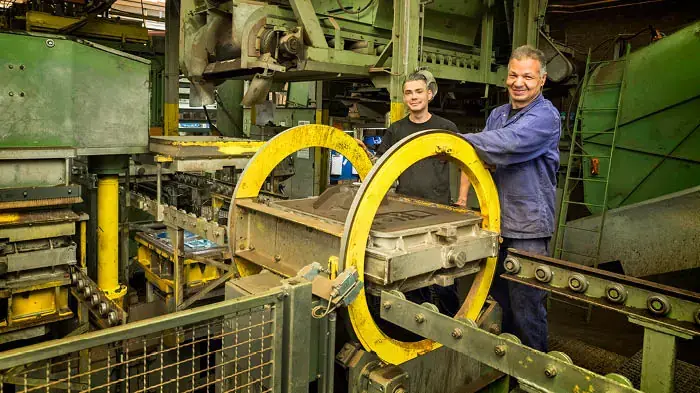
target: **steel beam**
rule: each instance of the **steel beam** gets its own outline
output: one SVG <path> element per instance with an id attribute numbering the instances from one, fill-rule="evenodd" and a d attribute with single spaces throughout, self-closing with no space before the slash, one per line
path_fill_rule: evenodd
<path id="1" fill-rule="evenodd" d="M 405 116 L 405 110 L 403 102 L 403 83 L 406 77 L 417 69 L 418 63 L 418 51 L 420 27 L 420 20 L 419 16 L 420 10 L 419 0 L 394 0 L 394 18 L 392 32 L 393 45 L 392 46 L 392 58 L 391 75 L 389 91 L 391 99 L 390 120 L 392 123 L 401 119 Z"/>
<path id="2" fill-rule="evenodd" d="M 509 249 L 508 257 L 504 261 L 507 273 L 501 276 L 505 279 L 562 295 L 569 298 L 622 313 L 641 321 L 669 329 L 691 337 L 700 335 L 700 295 L 690 292 L 631 277 L 608 272 L 568 262 L 513 249 Z"/>
<path id="3" fill-rule="evenodd" d="M 290 0 L 290 4 L 298 22 L 304 29 L 304 34 L 311 46 L 319 48 L 329 48 L 327 43 L 313 5 L 310 0 Z"/>
<path id="4" fill-rule="evenodd" d="M 589 392 L 630 393 L 639 391 L 575 365 L 552 353 L 546 354 L 523 345 L 506 335 L 498 336 L 480 329 L 472 322 L 457 320 L 387 292 L 381 292 L 381 314 L 382 318 L 414 333 L 433 340 L 502 372 L 517 378 L 521 383 L 544 392 Z"/>

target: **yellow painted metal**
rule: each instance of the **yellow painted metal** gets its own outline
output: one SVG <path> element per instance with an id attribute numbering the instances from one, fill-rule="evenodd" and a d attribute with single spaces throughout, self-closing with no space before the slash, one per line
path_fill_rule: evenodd
<path id="1" fill-rule="evenodd" d="M 372 165 L 370 160 L 364 151 L 352 137 L 333 127 L 316 124 L 310 124 L 294 127 L 277 135 L 262 146 L 251 159 L 242 174 L 234 192 L 234 199 L 257 197 L 260 190 L 266 178 L 282 160 L 299 150 L 312 147 L 321 147 L 335 150 L 349 160 L 362 179 L 368 173 Z M 229 241 L 231 245 L 237 243 Z"/>
<path id="2" fill-rule="evenodd" d="M 330 126 L 317 124 L 310 124 L 291 128 L 269 140 L 251 159 L 241 175 L 233 195 L 233 200 L 257 197 L 265 180 L 276 166 L 285 158 L 299 150 L 312 147 L 318 147 L 336 150 L 350 161 L 358 173 L 359 177 L 363 179 L 373 166 L 367 155 L 354 139 L 340 130 Z M 235 230 L 237 210 L 233 201 L 229 212 L 229 245 L 232 255 L 235 255 L 235 248 L 237 244 Z M 233 259 L 241 276 L 257 273 L 253 268 L 244 264 L 238 259 Z"/>
<path id="3" fill-rule="evenodd" d="M 452 133 L 429 131 L 414 135 L 409 141 L 404 140 L 398 148 L 393 148 L 382 157 L 364 181 L 358 193 L 361 198 L 354 201 L 345 224 L 345 232 L 342 242 L 344 249 L 341 253 L 345 269 L 353 265 L 357 268 L 360 279 L 364 281 L 364 262 L 367 241 L 373 220 L 382 200 L 399 175 L 419 160 L 436 155 L 452 158 L 467 175 L 475 189 L 480 205 L 484 229 L 500 233 L 500 209 L 497 190 L 490 174 L 486 169 L 474 150 L 464 139 Z M 349 316 L 355 333 L 365 348 L 375 352 L 383 361 L 393 364 L 400 364 L 439 347 L 438 343 L 427 340 L 416 342 L 403 342 L 393 339 L 380 330 L 370 313 L 364 292 L 349 306 Z M 464 306 L 456 317 L 464 317 L 475 320 L 484 304 L 492 281 L 496 265 L 496 258 L 489 258 L 482 266 L 474 281 Z"/>
<path id="4" fill-rule="evenodd" d="M 247 261 L 240 258 L 234 257 L 234 264 L 239 275 L 242 277 L 253 276 L 251 275 L 258 274 L 263 268 L 259 266 Z"/>
<path id="5" fill-rule="evenodd" d="M 173 293 L 174 281 L 171 279 L 164 278 L 159 274 L 153 271 L 152 267 L 154 258 L 159 258 L 166 259 L 169 263 L 173 263 L 173 255 L 155 247 L 143 239 L 137 238 L 136 241 L 141 244 L 138 249 L 136 261 L 144 271 L 148 281 L 155 285 L 162 291 L 166 293 Z M 218 279 L 221 275 L 220 271 L 214 266 L 203 263 L 193 259 L 185 259 L 184 264 L 184 273 L 185 285 L 190 288 L 196 287 Z M 173 265 L 170 272 L 175 270 Z"/>
<path id="6" fill-rule="evenodd" d="M 127 42 L 148 43 L 150 40 L 147 29 L 135 24 L 129 24 L 105 20 L 104 18 L 82 17 L 68 17 L 56 16 L 46 13 L 35 11 L 28 11 L 25 16 L 26 20 L 26 27 L 27 31 L 38 31 L 59 32 L 74 28 L 72 34 L 80 36 L 108 39 L 114 39 Z"/>
<path id="7" fill-rule="evenodd" d="M 20 220 L 20 215 L 17 213 L 1 213 L 0 216 L 0 224 L 5 224 L 12 223 L 16 222 Z"/>
<path id="8" fill-rule="evenodd" d="M 117 175 L 109 175 L 98 178 L 97 201 L 98 216 L 97 221 L 98 264 L 97 273 L 97 283 L 108 298 L 115 300 L 122 298 L 126 292 L 125 287 L 121 286 L 118 281 L 119 218 L 119 209 L 118 205 L 119 199 L 119 180 Z"/>
<path id="9" fill-rule="evenodd" d="M 346 245 L 342 267 L 355 266 L 364 281 L 364 258 L 367 240 L 372 222 L 381 201 L 400 174 L 417 161 L 436 155 L 447 155 L 457 162 L 473 184 L 480 203 L 484 229 L 500 232 L 500 210 L 497 192 L 491 176 L 472 148 L 463 138 L 447 132 L 436 132 L 413 139 L 391 154 L 382 158 L 374 169 L 367 155 L 354 139 L 343 132 L 330 126 L 314 124 L 294 127 L 276 136 L 265 144 L 250 161 L 240 178 L 233 195 L 232 207 L 229 211 L 229 246 L 233 255 L 238 244 L 236 233 L 237 210 L 236 200 L 257 197 L 262 184 L 278 163 L 298 150 L 311 147 L 323 147 L 337 151 L 351 162 L 363 181 L 364 195 L 357 205 L 353 204 L 356 214 L 349 215 L 345 227 L 344 241 Z M 383 361 L 394 364 L 399 364 L 437 348 L 439 344 L 429 341 L 410 343 L 394 340 L 381 331 L 370 314 L 363 292 L 350 307 L 351 323 L 362 344 L 367 350 L 376 352 Z M 460 315 L 475 320 L 486 299 L 495 270 L 496 258 L 489 258 L 481 268 L 469 293 L 466 306 Z M 257 273 L 249 264 L 235 258 L 240 275 L 247 275 Z"/>
<path id="10" fill-rule="evenodd" d="M 164 103 L 164 135 L 169 136 L 177 136 L 179 129 L 179 103 Z"/>
<path id="11" fill-rule="evenodd" d="M 68 288 L 51 287 L 33 291 L 19 295 L 15 294 L 11 299 L 9 320 L 10 324 L 23 322 L 32 319 L 54 314 L 62 315 L 71 312 L 68 306 Z"/>
<path id="12" fill-rule="evenodd" d="M 391 102 L 390 109 L 390 122 L 393 123 L 402 119 L 406 116 L 406 112 L 405 105 L 403 102 Z"/>
<path id="13" fill-rule="evenodd" d="M 87 232 L 87 221 L 80 221 L 80 266 L 82 269 L 86 269 L 86 254 Z"/>

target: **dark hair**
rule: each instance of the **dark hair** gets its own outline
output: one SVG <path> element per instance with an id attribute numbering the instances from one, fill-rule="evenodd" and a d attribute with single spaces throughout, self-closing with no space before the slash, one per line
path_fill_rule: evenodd
<path id="1" fill-rule="evenodd" d="M 537 60 L 540 64 L 541 68 L 540 73 L 541 78 L 546 72 L 546 59 L 544 53 L 540 50 L 532 46 L 528 45 L 524 45 L 517 48 L 513 51 L 511 55 L 510 60 L 522 60 L 523 58 L 527 58 Z"/>
<path id="2" fill-rule="evenodd" d="M 412 81 L 422 81 L 426 83 L 426 87 L 428 84 L 428 80 L 427 78 L 424 74 L 416 72 L 407 76 L 403 83 L 402 88 L 404 88 L 406 83 Z"/>

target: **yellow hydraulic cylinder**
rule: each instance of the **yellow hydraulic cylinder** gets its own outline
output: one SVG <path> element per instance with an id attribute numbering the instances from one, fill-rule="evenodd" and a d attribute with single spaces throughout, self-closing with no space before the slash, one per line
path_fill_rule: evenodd
<path id="1" fill-rule="evenodd" d="M 113 299 L 119 298 L 126 293 L 123 289 L 118 280 L 119 222 L 119 207 L 118 203 L 119 199 L 119 184 L 117 175 L 108 175 L 99 178 L 98 182 L 97 197 L 97 239 L 98 249 L 97 284 L 105 293 L 109 297 Z"/>

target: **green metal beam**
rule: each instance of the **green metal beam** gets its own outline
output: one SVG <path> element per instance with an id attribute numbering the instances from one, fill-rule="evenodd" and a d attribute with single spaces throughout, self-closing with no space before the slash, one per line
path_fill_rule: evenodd
<path id="1" fill-rule="evenodd" d="M 329 48 L 319 21 L 314 8 L 310 0 L 289 0 L 298 22 L 304 29 L 304 34 L 311 46 L 319 48 Z"/>

